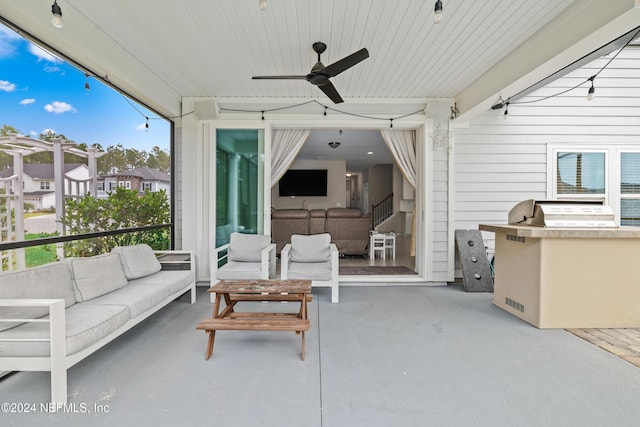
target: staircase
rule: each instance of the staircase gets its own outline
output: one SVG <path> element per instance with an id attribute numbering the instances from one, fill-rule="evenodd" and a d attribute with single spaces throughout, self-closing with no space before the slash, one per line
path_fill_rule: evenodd
<path id="1" fill-rule="evenodd" d="M 380 202 L 376 204 L 371 206 L 372 229 L 376 229 L 377 226 L 393 215 L 393 193 L 392 193 Z"/>

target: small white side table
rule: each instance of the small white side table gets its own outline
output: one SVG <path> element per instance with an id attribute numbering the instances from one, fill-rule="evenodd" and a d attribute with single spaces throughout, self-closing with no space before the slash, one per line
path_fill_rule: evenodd
<path id="1" fill-rule="evenodd" d="M 384 235 L 374 231 L 370 231 L 370 241 L 369 250 L 370 260 L 374 260 L 376 252 L 379 252 L 382 259 L 385 259 L 386 250 L 385 247 L 385 242 Z"/>
<path id="2" fill-rule="evenodd" d="M 396 236 L 394 232 L 389 232 L 391 233 L 385 233 L 384 236 L 384 244 L 385 254 L 389 249 L 391 252 L 392 257 L 391 259 L 395 260 L 395 244 Z"/>
<path id="3" fill-rule="evenodd" d="M 371 231 L 370 236 L 369 255 L 371 260 L 375 259 L 376 252 L 379 252 L 382 260 L 386 259 L 386 255 L 387 251 L 391 252 L 392 259 L 395 259 L 395 233 L 382 233 L 375 231 Z"/>

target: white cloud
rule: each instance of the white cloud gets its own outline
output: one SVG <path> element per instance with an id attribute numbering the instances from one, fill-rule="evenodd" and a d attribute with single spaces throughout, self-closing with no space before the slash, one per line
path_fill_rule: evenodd
<path id="1" fill-rule="evenodd" d="M 0 58 L 6 58 L 13 57 L 16 51 L 16 46 L 15 42 L 20 40 L 20 36 L 16 33 L 8 28 L 0 24 Z"/>
<path id="2" fill-rule="evenodd" d="M 146 127 L 146 123 L 141 123 L 134 128 L 139 131 L 145 131 L 149 129 Z"/>
<path id="3" fill-rule="evenodd" d="M 52 129 L 48 128 L 46 128 L 40 133 L 45 135 L 50 134 L 57 135 L 56 131 Z M 36 134 L 36 136 L 39 136 L 41 134 Z"/>
<path id="4" fill-rule="evenodd" d="M 31 43 L 30 43 L 28 48 L 30 52 L 38 58 L 38 61 L 45 61 L 53 63 L 62 63 L 63 61 L 57 57 L 45 50 Z"/>
<path id="5" fill-rule="evenodd" d="M 35 131 L 30 131 L 30 136 L 33 137 L 37 138 L 39 135 L 40 134 Z"/>
<path id="6" fill-rule="evenodd" d="M 29 105 L 35 103 L 36 100 L 33 98 L 27 98 L 20 101 L 20 105 Z"/>
<path id="7" fill-rule="evenodd" d="M 60 114 L 71 111 L 72 112 L 76 112 L 76 109 L 71 105 L 65 102 L 57 101 L 53 101 L 52 103 L 45 105 L 44 109 L 49 112 L 51 113 Z"/>
<path id="8" fill-rule="evenodd" d="M 0 39 L 13 40 L 19 40 L 21 37 L 14 31 L 3 25 L 0 25 Z"/>
<path id="9" fill-rule="evenodd" d="M 53 73 L 60 72 L 61 70 L 59 67 L 55 66 L 50 66 L 48 65 L 44 67 L 44 71 L 48 73 Z"/>
<path id="10" fill-rule="evenodd" d="M 0 91 L 11 92 L 15 91 L 16 90 L 16 86 L 15 84 L 5 80 L 0 80 Z"/>

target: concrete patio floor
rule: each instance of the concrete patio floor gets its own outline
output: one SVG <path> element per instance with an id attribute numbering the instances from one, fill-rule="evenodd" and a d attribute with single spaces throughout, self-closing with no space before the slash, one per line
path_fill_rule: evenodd
<path id="1" fill-rule="evenodd" d="M 74 404 L 76 412 L 43 413 L 40 403 L 49 400 L 49 373 L 40 372 L 19 372 L 0 381 L 0 402 L 36 403 L 35 413 L 0 413 L 2 426 L 175 426 L 437 426 L 636 426 L 640 415 L 640 368 L 563 330 L 539 330 L 492 305 L 490 293 L 465 293 L 460 286 L 436 287 L 343 287 L 339 304 L 330 304 L 328 289 L 314 289 L 314 301 L 308 305 L 312 328 L 307 335 L 306 361 L 300 361 L 300 337 L 290 332 L 218 331 L 213 356 L 205 362 L 206 333 L 195 330 L 196 323 L 210 315 L 212 306 L 201 287 L 197 303 L 190 306 L 185 296 L 69 370 L 69 403 Z M 257 306 L 282 311 L 280 302 Z"/>

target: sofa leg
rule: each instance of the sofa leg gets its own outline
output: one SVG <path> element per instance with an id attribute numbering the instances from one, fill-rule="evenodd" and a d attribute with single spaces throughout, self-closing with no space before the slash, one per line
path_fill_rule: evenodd
<path id="1" fill-rule="evenodd" d="M 50 328 L 50 357 L 51 401 L 54 403 L 67 403 L 67 368 L 65 359 L 66 353 L 66 340 L 65 329 L 66 321 L 64 300 L 55 300 L 50 307 L 50 320 L 49 324 Z"/>
<path id="2" fill-rule="evenodd" d="M 339 301 L 339 285 L 336 283 L 331 286 L 331 302 L 334 303 L 338 303 Z"/>
<path id="3" fill-rule="evenodd" d="M 51 374 L 51 403 L 67 403 L 67 369 L 52 369 Z"/>

